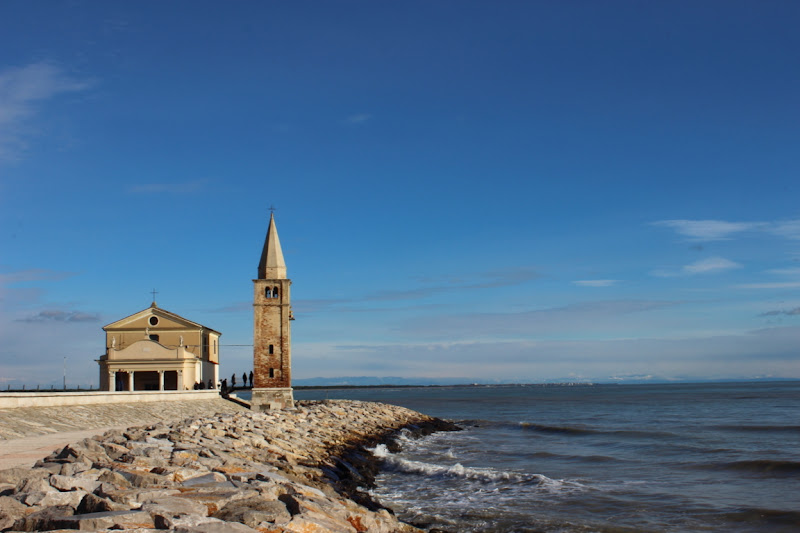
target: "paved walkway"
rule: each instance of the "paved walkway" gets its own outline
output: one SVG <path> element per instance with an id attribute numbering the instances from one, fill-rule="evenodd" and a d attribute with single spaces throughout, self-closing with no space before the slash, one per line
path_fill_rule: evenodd
<path id="1" fill-rule="evenodd" d="M 36 461 L 45 457 L 68 444 L 103 433 L 108 430 L 115 429 L 125 429 L 131 425 L 126 424 L 121 426 L 117 426 L 84 430 L 55 433 L 22 438 L 18 439 L 0 440 L 0 470 L 6 469 L 18 466 L 25 467 L 32 467 Z"/>

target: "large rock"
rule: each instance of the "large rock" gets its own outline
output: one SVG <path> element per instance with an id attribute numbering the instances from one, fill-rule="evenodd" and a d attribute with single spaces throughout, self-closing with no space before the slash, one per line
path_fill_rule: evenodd
<path id="1" fill-rule="evenodd" d="M 283 502 L 276 500 L 266 500 L 262 497 L 248 498 L 250 499 L 232 501 L 212 515 L 213 517 L 230 522 L 239 522 L 253 528 L 258 527 L 261 523 L 266 522 L 279 525 L 287 523 L 291 519 L 291 515 Z"/>

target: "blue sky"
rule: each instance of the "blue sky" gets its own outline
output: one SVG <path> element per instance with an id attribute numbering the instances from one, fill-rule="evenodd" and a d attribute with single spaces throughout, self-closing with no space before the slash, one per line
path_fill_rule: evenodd
<path id="1" fill-rule="evenodd" d="M 272 204 L 293 286 L 293 377 L 390 376 L 513 381 L 800 377 L 800 208 L 798 202 L 800 127 L 800 5 L 796 2 L 450 2 L 30 2 L 10 0 L 0 6 L 0 385 L 61 383 L 64 356 L 70 383 L 97 383 L 96 358 L 104 351 L 102 326 L 148 306 L 153 287 L 160 306 L 223 332 L 222 375 L 250 369 L 252 339 L 252 284 Z"/>

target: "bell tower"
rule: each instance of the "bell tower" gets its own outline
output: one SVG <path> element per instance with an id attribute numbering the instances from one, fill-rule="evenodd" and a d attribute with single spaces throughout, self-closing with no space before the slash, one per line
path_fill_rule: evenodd
<path id="1" fill-rule="evenodd" d="M 258 276 L 254 281 L 254 379 L 251 405 L 253 410 L 263 411 L 271 409 L 281 409 L 294 406 L 293 393 L 291 386 L 291 343 L 290 322 L 293 318 L 290 301 L 290 290 L 291 282 L 287 277 L 286 268 L 274 219 L 274 212 L 270 218 L 269 225 L 258 268 Z"/>

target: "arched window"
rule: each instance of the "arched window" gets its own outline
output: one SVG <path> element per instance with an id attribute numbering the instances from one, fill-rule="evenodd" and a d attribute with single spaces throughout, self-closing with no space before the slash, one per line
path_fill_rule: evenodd
<path id="1" fill-rule="evenodd" d="M 271 289 L 272 288 L 267 287 L 265 290 L 265 297 L 269 299 L 270 298 L 272 298 Z"/>
<path id="2" fill-rule="evenodd" d="M 278 298 L 279 293 L 278 292 L 278 287 L 274 287 L 273 292 L 273 298 Z"/>
<path id="3" fill-rule="evenodd" d="M 270 344 L 268 347 L 268 353 L 270 354 L 274 354 L 274 345 Z"/>

